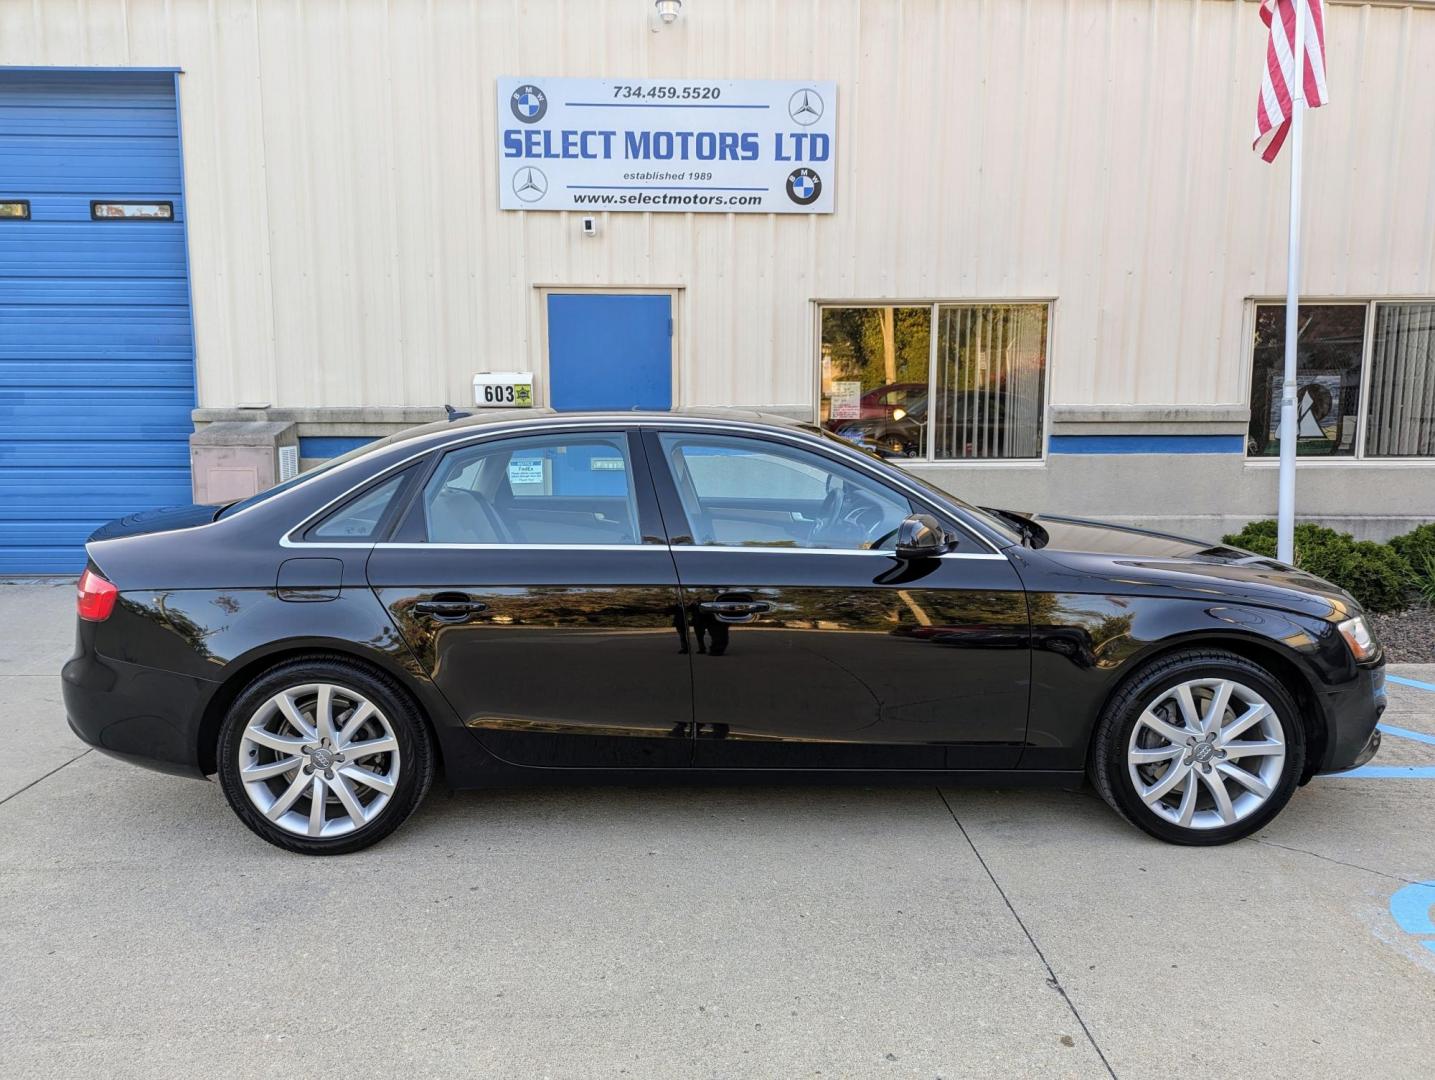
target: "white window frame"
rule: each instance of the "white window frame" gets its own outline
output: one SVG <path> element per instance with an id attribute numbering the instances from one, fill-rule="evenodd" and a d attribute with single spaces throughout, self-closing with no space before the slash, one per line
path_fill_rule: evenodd
<path id="1" fill-rule="evenodd" d="M 1435 296 L 1399 295 L 1374 297 L 1326 296 L 1300 296 L 1299 304 L 1303 306 L 1337 306 L 1364 307 L 1365 313 L 1357 409 L 1357 425 L 1353 455 L 1296 457 L 1298 468 L 1345 467 L 1375 465 L 1383 467 L 1428 467 L 1435 462 L 1435 455 L 1420 457 L 1367 455 L 1366 446 L 1369 413 L 1368 404 L 1372 370 L 1374 332 L 1377 308 L 1381 306 L 1418 303 L 1435 304 Z M 1258 296 L 1247 298 L 1245 305 L 1242 378 L 1246 405 L 1251 408 L 1254 367 L 1254 335 L 1257 307 L 1262 306 L 1285 306 L 1285 296 Z M 1278 468 L 1279 456 L 1252 456 L 1248 449 L 1242 454 L 1246 465 L 1253 468 Z"/>
<path id="2" fill-rule="evenodd" d="M 814 358 L 812 422 L 821 425 L 822 381 L 822 314 L 825 309 L 849 308 L 928 308 L 930 323 L 927 389 L 929 406 L 929 426 L 936 395 L 939 308 L 948 307 L 982 308 L 999 306 L 1041 305 L 1047 308 L 1045 360 L 1040 408 L 1042 427 L 1039 454 L 1031 457 L 1011 458 L 935 458 L 935 443 L 928 425 L 925 455 L 914 458 L 890 458 L 890 463 L 899 466 L 926 465 L 996 468 L 1018 468 L 1046 465 L 1051 432 L 1050 409 L 1057 304 L 1054 297 L 963 298 L 925 298 L 867 299 L 820 298 L 813 300 L 813 350 Z"/>

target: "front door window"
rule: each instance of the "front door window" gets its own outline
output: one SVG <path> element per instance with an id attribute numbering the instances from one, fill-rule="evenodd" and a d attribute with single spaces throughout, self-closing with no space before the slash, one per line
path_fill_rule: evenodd
<path id="1" fill-rule="evenodd" d="M 697 545 L 813 549 L 870 550 L 890 544 L 900 522 L 914 511 L 908 498 L 838 462 L 778 443 L 711 435 L 664 433 L 659 438 Z"/>

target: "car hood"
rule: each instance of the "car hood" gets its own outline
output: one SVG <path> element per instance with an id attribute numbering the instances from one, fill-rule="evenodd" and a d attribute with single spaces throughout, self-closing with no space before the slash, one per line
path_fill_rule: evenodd
<path id="1" fill-rule="evenodd" d="M 1213 595 L 1301 612 L 1325 619 L 1337 610 L 1359 611 L 1359 606 L 1347 593 L 1327 581 L 1276 560 L 1233 547 L 1180 536 L 1066 516 L 997 511 L 1003 515 L 1021 517 L 1037 525 L 1045 535 L 1045 543 L 1033 551 L 1035 556 L 1058 568 L 1100 578 L 1114 587 L 1123 586 L 1206 599 Z"/>
<path id="2" fill-rule="evenodd" d="M 196 504 L 155 509 L 138 512 L 113 520 L 101 526 L 90 535 L 89 542 L 102 541 L 204 525 L 213 522 L 221 507 Z"/>

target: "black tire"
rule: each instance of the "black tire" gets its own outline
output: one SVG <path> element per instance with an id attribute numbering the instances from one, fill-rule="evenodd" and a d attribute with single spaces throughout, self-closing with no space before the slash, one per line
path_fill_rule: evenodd
<path id="1" fill-rule="evenodd" d="M 342 657 L 317 657 L 284 662 L 252 681 L 232 704 L 220 728 L 217 758 L 219 780 L 231 808 L 250 830 L 270 843 L 286 850 L 309 855 L 334 855 L 355 852 L 376 843 L 397 829 L 414 812 L 426 793 L 434 776 L 436 756 L 430 730 L 407 694 L 390 676 Z M 398 745 L 400 768 L 388 801 L 372 820 L 342 835 L 325 838 L 304 837 L 286 830 L 269 820 L 249 798 L 239 774 L 239 752 L 247 722 L 270 698 L 282 691 L 311 683 L 329 683 L 358 692 L 372 702 L 389 722 Z"/>
<path id="2" fill-rule="evenodd" d="M 1088 771 L 1099 794 L 1123 818 L 1160 840 L 1180 845 L 1207 846 L 1223 844 L 1249 836 L 1267 825 L 1286 805 L 1297 786 L 1306 760 L 1306 730 L 1290 692 L 1271 672 L 1249 659 L 1217 648 L 1177 652 L 1151 662 L 1131 677 L 1108 704 L 1097 724 L 1091 748 Z M 1126 758 L 1133 731 L 1144 709 L 1178 684 L 1202 677 L 1235 680 L 1261 696 L 1274 713 L 1285 742 L 1284 766 L 1266 801 L 1230 825 L 1195 829 L 1166 819 L 1141 801 Z"/>

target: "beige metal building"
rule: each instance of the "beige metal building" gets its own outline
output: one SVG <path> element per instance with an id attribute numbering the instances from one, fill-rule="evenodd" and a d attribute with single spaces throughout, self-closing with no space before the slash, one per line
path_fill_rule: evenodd
<path id="1" fill-rule="evenodd" d="M 1249 149 L 1266 34 L 1251 0 L 690 0 L 665 24 L 650 0 L 0 0 L 0 58 L 19 87 L 35 69 L 175 69 L 198 424 L 224 419 L 295 420 L 306 459 L 473 402 L 473 375 L 488 370 L 531 371 L 537 404 L 553 403 L 551 294 L 666 294 L 674 405 L 760 406 L 820 420 L 905 457 L 910 468 L 975 501 L 1141 521 L 1210 537 L 1275 510 L 1271 375 L 1279 370 L 1281 319 L 1262 306 L 1284 294 L 1288 155 L 1267 166 Z M 1327 2 L 1330 103 L 1308 122 L 1299 512 L 1379 537 L 1435 515 L 1435 104 L 1429 85 L 1435 4 Z M 500 209 L 503 130 L 513 126 L 502 78 L 538 83 L 568 77 L 645 85 L 778 80 L 834 84 L 828 213 Z M 24 194 L 0 164 L 0 200 Z M 8 138 L 11 166 L 26 148 Z"/>

